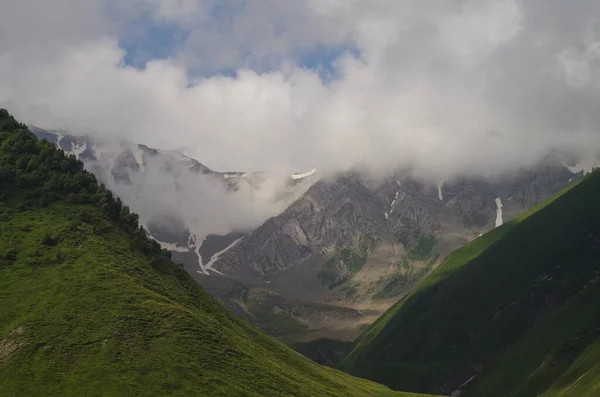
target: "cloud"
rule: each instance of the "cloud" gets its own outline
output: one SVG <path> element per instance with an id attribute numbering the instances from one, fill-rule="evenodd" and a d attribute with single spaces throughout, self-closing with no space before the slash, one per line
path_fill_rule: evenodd
<path id="1" fill-rule="evenodd" d="M 0 62 L 0 104 L 26 121 L 47 128 L 64 128 L 79 132 L 119 136 L 155 147 L 180 149 L 217 170 L 283 169 L 300 171 L 316 167 L 333 172 L 360 164 L 374 171 L 383 172 L 409 165 L 428 179 L 445 179 L 459 173 L 492 174 L 534 163 L 549 150 L 560 147 L 578 154 L 599 148 L 600 40 L 596 22 L 600 14 L 600 5 L 588 0 L 566 5 L 562 0 L 486 0 L 292 1 L 258 0 L 199 1 L 189 0 L 94 0 L 90 2 L 26 0 L 18 2 L 0 1 Z M 121 41 L 144 33 L 134 23 L 148 17 L 157 26 L 169 24 L 185 32 L 170 58 L 150 60 L 141 68 L 128 67 Z M 323 82 L 317 70 L 300 68 L 302 55 L 318 47 L 352 48 L 333 60 L 336 79 Z"/>
<path id="2" fill-rule="evenodd" d="M 189 170 L 189 165 L 176 153 L 163 152 L 159 157 L 144 156 L 144 172 L 128 172 L 132 185 L 115 182 L 112 178 L 107 178 L 107 186 L 113 191 L 139 215 L 145 224 L 153 220 L 165 225 L 161 220 L 166 214 L 182 220 L 190 231 L 198 236 L 205 236 L 209 234 L 225 234 L 232 231 L 248 231 L 258 226 L 265 220 L 278 214 L 308 189 L 309 184 L 300 185 L 295 188 L 287 188 L 289 174 L 271 173 L 263 176 L 251 175 L 241 179 L 236 185 L 235 191 L 225 187 L 222 181 L 212 176 L 203 175 Z M 109 144 L 103 150 L 111 150 Z M 123 149 L 116 148 L 117 153 Z"/>

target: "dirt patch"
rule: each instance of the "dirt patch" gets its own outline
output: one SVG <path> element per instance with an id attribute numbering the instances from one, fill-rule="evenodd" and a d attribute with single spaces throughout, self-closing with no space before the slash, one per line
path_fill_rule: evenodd
<path id="1" fill-rule="evenodd" d="M 14 334 L 21 335 L 24 333 L 25 329 L 23 326 L 21 326 L 16 328 L 12 331 L 11 331 L 10 335 L 16 335 Z"/>
<path id="2" fill-rule="evenodd" d="M 0 365 L 7 363 L 10 359 L 15 351 L 19 349 L 24 343 L 18 341 L 12 340 L 2 340 L 0 343 Z"/>
<path id="3" fill-rule="evenodd" d="M 0 341 L 0 365 L 7 363 L 15 352 L 21 347 L 25 344 L 24 341 L 16 339 L 5 339 Z M 18 335 L 22 335 L 25 331 L 24 327 L 18 327 L 10 333 L 11 336 Z"/>

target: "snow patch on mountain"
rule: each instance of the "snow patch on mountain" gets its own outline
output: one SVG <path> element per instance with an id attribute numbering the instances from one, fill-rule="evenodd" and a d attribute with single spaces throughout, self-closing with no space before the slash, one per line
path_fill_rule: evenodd
<path id="1" fill-rule="evenodd" d="M 502 225 L 503 223 L 503 215 L 502 208 L 503 206 L 500 198 L 498 196 L 495 200 L 496 205 L 497 209 L 497 213 L 495 222 L 495 226 L 497 227 Z"/>
<path id="2" fill-rule="evenodd" d="M 189 247 L 182 247 L 172 243 L 168 243 L 160 241 L 155 238 L 154 238 L 161 246 L 161 247 L 170 251 L 180 252 L 185 253 L 183 252 L 188 252 L 190 251 Z"/>
<path id="3" fill-rule="evenodd" d="M 390 205 L 390 207 L 389 212 L 385 212 L 385 216 L 387 220 L 390 214 L 391 215 L 393 213 L 394 207 L 398 198 L 399 194 L 399 191 L 398 190 L 395 194 L 395 196 Z"/>
<path id="4" fill-rule="evenodd" d="M 72 154 L 79 158 L 80 154 L 84 152 L 87 148 L 87 144 L 84 140 L 83 144 L 79 144 L 75 142 L 71 142 L 71 150 L 66 153 L 71 154 Z"/>
<path id="5" fill-rule="evenodd" d="M 203 270 L 207 275 L 209 270 L 211 270 L 221 275 L 223 275 L 224 274 L 217 270 L 212 266 L 220 259 L 220 256 L 232 248 L 240 241 L 245 237 L 242 237 L 236 240 L 224 249 L 214 254 L 206 265 L 201 265 L 202 268 L 203 266 Z"/>
<path id="6" fill-rule="evenodd" d="M 202 234 L 190 231 L 190 249 L 193 249 L 198 259 L 198 264 L 201 269 L 196 272 L 199 274 L 209 275 L 209 272 L 205 268 L 200 250 L 205 237 L 198 237 Z"/>
<path id="7" fill-rule="evenodd" d="M 143 171 L 144 168 L 143 153 L 142 149 L 138 146 L 136 146 L 136 148 L 133 152 L 134 157 L 136 162 Z"/>
<path id="8" fill-rule="evenodd" d="M 303 179 L 310 176 L 314 174 L 317 170 L 316 168 L 304 173 L 295 173 L 291 175 L 291 178 L 295 180 L 302 179 Z"/>
<path id="9" fill-rule="evenodd" d="M 443 182 L 441 182 L 437 184 L 438 197 L 440 201 L 443 201 L 443 195 L 442 190 Z"/>

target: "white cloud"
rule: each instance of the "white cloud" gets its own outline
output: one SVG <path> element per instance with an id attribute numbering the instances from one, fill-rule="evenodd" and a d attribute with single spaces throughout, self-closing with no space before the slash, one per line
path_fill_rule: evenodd
<path id="1" fill-rule="evenodd" d="M 411 164 L 421 174 L 440 180 L 458 172 L 481 173 L 497 172 L 537 161 L 547 150 L 559 146 L 575 151 L 598 147 L 600 118 L 597 112 L 599 93 L 598 33 L 594 30 L 600 11 L 595 1 L 581 1 L 567 7 L 561 0 L 538 1 L 496 0 L 474 1 L 426 0 L 279 1 L 259 0 L 217 2 L 184 0 L 73 1 L 0 0 L 0 104 L 26 121 L 45 127 L 118 135 L 156 147 L 183 149 L 213 168 L 226 170 L 275 169 L 305 170 L 315 167 L 335 171 L 360 163 L 378 171 Z M 172 59 L 150 61 L 143 70 L 125 66 L 118 39 L 131 28 L 128 23 L 149 12 L 157 23 L 175 23 L 190 34 Z M 358 59 L 348 55 L 337 60 L 339 79 L 326 84 L 312 71 L 293 67 L 299 53 L 318 45 L 353 45 L 361 52 Z M 190 71 L 212 71 L 224 68 L 237 69 L 237 77 L 190 78 Z"/>

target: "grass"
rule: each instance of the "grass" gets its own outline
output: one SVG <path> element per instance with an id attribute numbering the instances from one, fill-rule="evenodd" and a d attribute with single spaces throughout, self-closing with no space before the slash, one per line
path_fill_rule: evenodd
<path id="1" fill-rule="evenodd" d="M 388 279 L 389 280 L 382 290 L 373 296 L 373 299 L 380 300 L 391 298 L 400 295 L 417 282 L 429 272 L 430 272 L 440 255 L 434 255 L 423 267 L 416 267 L 414 273 L 406 256 L 404 257 L 400 263 L 399 261 L 399 267 L 402 271 L 401 273 L 397 273 Z"/>
<path id="2" fill-rule="evenodd" d="M 154 261 L 137 251 L 124 233 L 93 206 L 74 206 L 59 202 L 44 208 L 20 211 L 16 202 L 2 202 L 3 221 L 0 225 L 1 252 L 11 251 L 0 263 L 0 396 L 158 396 L 281 396 L 396 395 L 385 387 L 318 366 L 230 314 L 202 290 L 181 267 L 168 260 Z M 77 215 L 79 209 L 86 212 L 91 222 L 82 222 Z"/>
<path id="3" fill-rule="evenodd" d="M 556 396 L 576 390 L 583 395 L 592 395 L 600 378 L 596 378 L 597 337 L 589 334 L 599 316 L 594 305 L 598 284 L 587 284 L 600 273 L 600 206 L 596 198 L 600 195 L 600 172 L 590 176 L 514 220 L 475 240 L 453 253 L 414 290 L 391 308 L 362 334 L 339 367 L 351 373 L 369 378 L 398 389 L 449 394 L 457 386 L 473 375 L 477 375 L 462 395 L 483 396 L 528 396 L 535 395 Z M 585 292 L 589 298 L 577 298 Z"/>
<path id="4" fill-rule="evenodd" d="M 352 275 L 358 273 L 364 266 L 366 262 L 367 256 L 367 252 L 358 252 L 358 253 L 353 250 L 349 248 L 346 248 L 341 251 L 340 256 L 341 259 Z"/>
<path id="5" fill-rule="evenodd" d="M 412 278 L 410 278 L 404 274 L 400 273 L 394 275 L 388 282 L 383 289 L 373 296 L 373 299 L 377 300 L 386 299 L 394 296 L 398 294 L 402 290 L 409 285 Z"/>
<path id="6" fill-rule="evenodd" d="M 272 307 L 261 301 L 250 299 L 246 299 L 244 303 L 252 315 L 253 320 L 253 324 L 268 334 L 276 337 L 285 336 L 293 337 L 298 335 L 305 334 L 308 330 L 308 326 L 304 324 L 287 313 L 283 312 L 275 312 Z"/>
<path id="7" fill-rule="evenodd" d="M 521 340 L 488 370 L 468 393 L 474 396 L 508 396 L 523 397 L 535 395 L 551 397 L 558 396 L 571 397 L 597 395 L 600 385 L 600 307 L 597 303 L 600 299 L 600 289 L 596 284 L 591 284 L 571 299 L 545 316 L 533 327 L 525 333 Z"/>
<path id="8" fill-rule="evenodd" d="M 345 292 L 346 298 L 350 299 L 354 297 L 358 294 L 359 290 L 358 286 L 357 284 L 353 284 L 351 285 L 343 286 L 342 291 Z"/>
<path id="9" fill-rule="evenodd" d="M 346 282 L 361 270 L 366 263 L 368 255 L 374 248 L 376 243 L 372 237 L 367 235 L 362 237 L 358 245 L 358 249 L 350 247 L 345 247 L 336 255 L 329 258 L 323 267 L 318 273 L 318 277 L 322 285 L 331 290 Z M 348 272 L 343 272 L 345 268 Z"/>
<path id="10" fill-rule="evenodd" d="M 336 265 L 338 261 L 336 256 L 331 256 L 327 261 L 323 267 L 319 272 L 317 276 L 322 285 L 326 286 L 327 288 L 331 290 L 348 280 L 348 277 L 341 277 L 336 269 Z"/>
<path id="11" fill-rule="evenodd" d="M 429 258 L 434 247 L 436 243 L 436 239 L 435 236 L 421 236 L 418 241 L 416 248 L 408 252 L 407 256 L 409 260 L 414 261 L 424 261 Z"/>
<path id="12" fill-rule="evenodd" d="M 373 296 L 373 300 L 381 300 L 391 298 L 400 295 L 416 282 L 430 271 L 440 255 L 431 256 L 433 249 L 437 241 L 435 236 L 420 236 L 416 247 L 408 252 L 398 263 L 399 273 L 394 274 L 386 280 L 381 281 L 388 281 L 383 288 Z M 424 266 L 420 263 L 427 262 Z M 414 267 L 410 265 L 413 263 Z"/>
<path id="13" fill-rule="evenodd" d="M 68 158 L 48 144 L 40 143 L 21 125 L 0 108 L 0 324 L 0 396 L 92 396 L 404 396 L 411 395 L 394 392 L 383 386 L 319 366 L 229 313 L 203 290 L 178 264 L 173 263 L 157 244 L 148 240 L 134 215 L 107 191 L 101 188 L 74 157 Z"/>
<path id="14" fill-rule="evenodd" d="M 46 143 L 38 142 L 25 126 L 16 122 L 4 109 L 0 110 L 0 396 L 142 396 L 379 396 L 408 395 L 394 392 L 383 386 L 317 365 L 229 313 L 203 290 L 157 243 L 149 240 L 134 214 L 84 170 L 81 162 Z"/>
<path id="15" fill-rule="evenodd" d="M 408 257 L 403 257 L 401 261 L 398 263 L 399 267 L 400 268 L 406 271 L 410 270 L 410 263 L 407 258 Z"/>
<path id="16" fill-rule="evenodd" d="M 437 261 L 439 257 L 439 253 L 438 255 L 436 255 L 432 258 L 430 260 L 425 266 L 424 269 L 425 272 L 429 272 L 433 267 L 433 266 Z"/>
<path id="17" fill-rule="evenodd" d="M 290 347 L 319 364 L 332 367 L 336 365 L 346 351 L 352 346 L 352 342 L 328 339 L 321 338 L 307 342 L 301 342 L 290 345 Z"/>

